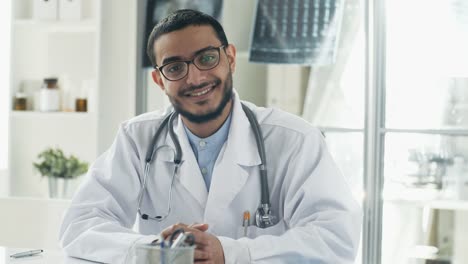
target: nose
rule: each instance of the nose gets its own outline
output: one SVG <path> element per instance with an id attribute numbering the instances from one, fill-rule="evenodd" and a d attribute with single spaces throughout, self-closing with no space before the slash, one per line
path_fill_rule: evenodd
<path id="1" fill-rule="evenodd" d="M 188 66 L 188 71 L 186 79 L 187 84 L 196 85 L 201 83 L 204 78 L 203 77 L 204 74 L 192 63 L 191 62 Z"/>

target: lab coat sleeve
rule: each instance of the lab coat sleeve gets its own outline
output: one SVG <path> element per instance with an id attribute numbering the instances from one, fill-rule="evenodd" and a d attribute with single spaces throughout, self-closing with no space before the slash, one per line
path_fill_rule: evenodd
<path id="1" fill-rule="evenodd" d="M 140 158 L 135 144 L 127 134 L 123 125 L 119 131 L 113 144 L 109 150 L 97 159 L 89 171 L 84 182 L 80 187 L 73 199 L 70 207 L 65 215 L 60 232 L 60 242 L 66 254 L 70 256 L 106 263 L 125 263 L 133 246 L 137 243 L 145 243 L 153 241 L 158 236 L 144 236 L 133 231 L 132 227 L 136 219 L 137 205 L 137 198 L 140 186 L 139 176 L 141 172 Z"/>
<path id="2" fill-rule="evenodd" d="M 226 237 L 219 237 L 224 251 L 226 263 L 282 263 L 349 264 L 353 263 L 358 249 L 360 238 L 362 215 L 361 209 L 355 201 L 345 180 L 336 166 L 326 148 L 324 140 L 318 130 L 314 130 L 305 135 L 303 144 L 299 146 L 292 156 L 284 180 L 281 196 L 284 196 L 284 223 L 289 229 L 281 236 L 263 235 L 259 236 L 254 239 L 244 238 L 236 240 Z"/>

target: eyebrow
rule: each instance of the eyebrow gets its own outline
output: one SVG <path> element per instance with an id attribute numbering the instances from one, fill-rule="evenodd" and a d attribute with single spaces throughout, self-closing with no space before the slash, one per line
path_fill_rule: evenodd
<path id="1" fill-rule="evenodd" d="M 184 61 L 184 58 L 180 56 L 174 56 L 166 58 L 162 61 L 161 66 L 163 66 L 169 63 L 177 61 Z M 210 49 L 217 48 L 215 47 L 210 45 L 210 46 L 203 48 L 194 52 L 192 56 L 192 58 L 205 51 Z"/>

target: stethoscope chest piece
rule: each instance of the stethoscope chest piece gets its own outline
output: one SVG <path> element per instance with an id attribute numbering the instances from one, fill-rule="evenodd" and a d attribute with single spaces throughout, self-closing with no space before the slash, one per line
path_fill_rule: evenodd
<path id="1" fill-rule="evenodd" d="M 255 222 L 257 227 L 262 228 L 266 228 L 270 227 L 274 225 L 275 218 L 272 214 L 269 204 L 261 204 L 258 208 L 255 214 Z"/>

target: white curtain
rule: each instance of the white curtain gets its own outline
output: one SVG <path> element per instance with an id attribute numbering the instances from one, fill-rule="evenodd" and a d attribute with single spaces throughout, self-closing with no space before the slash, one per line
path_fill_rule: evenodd
<path id="1" fill-rule="evenodd" d="M 311 69 L 308 87 L 304 104 L 303 117 L 317 126 L 334 127 L 363 128 L 364 106 L 364 58 L 365 53 L 364 44 L 364 33 L 363 29 L 364 21 L 364 2 L 359 0 L 348 0 L 343 2 L 345 3 L 341 29 L 340 31 L 335 63 L 329 66 L 315 67 Z"/>

